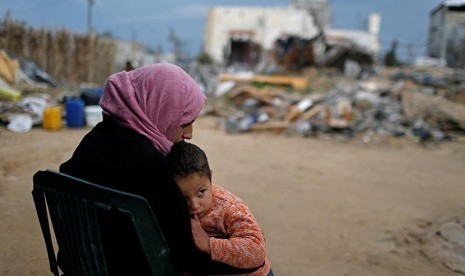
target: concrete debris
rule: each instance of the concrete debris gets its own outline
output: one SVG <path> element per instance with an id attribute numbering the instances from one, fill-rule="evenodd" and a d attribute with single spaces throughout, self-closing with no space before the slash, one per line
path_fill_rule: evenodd
<path id="1" fill-rule="evenodd" d="M 465 129 L 465 105 L 452 102 L 445 98 L 414 91 L 405 91 L 402 95 L 402 105 L 406 119 L 413 120 L 416 118 L 422 118 L 426 121 L 438 125 L 442 123 L 452 122 L 462 129 Z"/>
<path id="2" fill-rule="evenodd" d="M 439 141 L 451 140 L 465 133 L 465 73 L 459 70 L 434 66 L 409 67 L 389 69 L 368 69 L 357 59 L 345 58 L 344 70 L 331 67 L 311 67 L 298 72 L 282 70 L 273 74 L 267 74 L 236 66 L 225 67 L 214 65 L 192 63 L 184 65 L 185 70 L 196 79 L 208 98 L 205 113 L 219 116 L 226 132 L 233 134 L 263 131 L 268 131 L 289 136 L 316 137 L 327 135 L 345 139 L 357 138 L 366 143 L 375 143 L 386 138 L 406 137 L 416 142 Z M 45 81 L 47 74 L 43 74 L 41 79 L 33 78 L 23 71 L 14 58 L 4 58 L 3 74 L 0 80 L 0 123 L 6 126 L 14 121 L 19 114 L 29 116 L 34 127 L 41 124 L 44 110 L 58 104 L 66 117 L 66 102 L 78 98 L 84 103 L 79 114 L 70 114 L 80 118 L 84 116 L 84 106 L 97 106 L 102 93 L 102 88 L 96 85 L 88 84 L 70 88 L 56 87 L 53 81 Z M 22 127 L 26 131 L 30 127 Z M 79 121 L 80 126 L 85 124 Z"/>
<path id="3" fill-rule="evenodd" d="M 465 222 L 464 218 L 456 218 L 455 220 L 447 222 L 442 225 L 438 226 L 435 232 L 427 233 L 430 235 L 425 235 L 424 240 L 424 244 L 421 249 L 424 254 L 429 258 L 434 261 L 441 263 L 450 270 L 461 274 L 465 274 Z"/>
<path id="4" fill-rule="evenodd" d="M 305 71 L 299 76 L 270 75 L 266 79 L 272 81 L 264 82 L 257 81 L 257 76 L 252 74 L 243 75 L 230 73 L 218 75 L 218 92 L 210 94 L 208 102 L 208 113 L 220 116 L 227 133 L 241 133 L 266 130 L 291 136 L 314 137 L 324 134 L 350 138 L 358 137 L 365 143 L 371 143 L 381 137 L 389 138 L 406 137 L 416 142 L 437 141 L 447 141 L 465 133 L 465 103 L 455 99 L 464 98 L 464 82 L 460 81 L 459 73 L 436 67 L 420 67 L 417 72 L 414 67 L 404 71 L 391 72 L 392 70 L 381 71 L 363 79 L 353 77 L 354 73 L 333 72 L 329 73 L 322 67 L 317 74 L 332 81 L 334 85 L 328 89 L 315 91 L 311 81 L 317 81 L 314 76 L 316 71 Z M 296 78 L 307 81 L 306 89 L 298 89 L 289 81 Z"/>

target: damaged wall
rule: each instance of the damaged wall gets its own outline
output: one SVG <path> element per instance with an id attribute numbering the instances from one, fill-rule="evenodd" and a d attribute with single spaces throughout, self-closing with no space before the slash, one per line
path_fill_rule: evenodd
<path id="1" fill-rule="evenodd" d="M 336 67 L 343 70 L 345 63 L 349 61 L 358 63 L 360 67 L 369 67 L 378 62 L 381 48 L 379 37 L 381 18 L 378 13 L 369 14 L 367 30 L 337 30 L 329 28 L 320 28 L 312 14 L 303 3 L 313 3 L 313 1 L 302 1 L 299 9 L 294 6 L 284 8 L 248 7 L 215 7 L 210 9 L 207 18 L 205 28 L 205 46 L 204 50 L 216 63 L 228 66 L 236 64 L 270 72 L 281 69 L 289 71 L 300 70 L 311 65 Z"/>
<path id="2" fill-rule="evenodd" d="M 214 7 L 209 10 L 207 17 L 205 28 L 205 52 L 211 56 L 216 63 L 226 63 L 228 60 L 232 41 L 249 41 L 251 46 L 255 44 L 259 45 L 261 50 L 266 52 L 272 49 L 275 42 L 281 35 L 295 35 L 305 39 L 311 39 L 319 35 L 320 31 L 315 24 L 312 16 L 306 10 L 298 10 L 291 8 L 240 7 Z M 250 55 L 255 54 L 252 50 Z"/>
<path id="3" fill-rule="evenodd" d="M 431 12 L 428 45 L 428 56 L 444 60 L 449 67 L 460 68 L 465 68 L 465 51 L 462 49 L 465 42 L 465 1 L 461 0 L 456 0 L 454 1 L 445 1 L 442 3 Z"/>

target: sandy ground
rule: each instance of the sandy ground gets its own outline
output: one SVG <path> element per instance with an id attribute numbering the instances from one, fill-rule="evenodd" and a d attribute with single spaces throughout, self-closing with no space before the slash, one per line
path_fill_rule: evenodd
<path id="1" fill-rule="evenodd" d="M 268 253 L 276 275 L 356 275 L 361 276 L 408 275 L 458 275 L 448 269 L 439 261 L 425 257 L 421 248 L 421 234 L 433 230 L 440 223 L 465 214 L 465 142 L 452 142 L 425 148 L 404 140 L 382 145 L 364 145 L 359 139 L 343 143 L 328 139 L 294 138 L 266 133 L 253 133 L 242 135 L 228 135 L 218 128 L 214 118 L 205 117 L 198 120 L 193 141 L 207 151 L 214 174 L 214 181 L 228 188 L 244 199 L 252 208 L 266 236 Z M 0 275 L 50 275 L 45 249 L 31 196 L 33 174 L 40 169 L 58 169 L 59 164 L 68 159 L 87 129 L 74 130 L 66 129 L 56 132 L 48 132 L 38 128 L 22 134 L 8 132 L 3 127 L 0 131 Z"/>

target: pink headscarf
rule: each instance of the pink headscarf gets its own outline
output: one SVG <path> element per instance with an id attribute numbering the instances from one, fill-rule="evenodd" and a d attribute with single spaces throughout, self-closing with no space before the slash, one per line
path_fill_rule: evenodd
<path id="1" fill-rule="evenodd" d="M 111 75 L 106 82 L 100 104 L 104 112 L 110 116 L 122 125 L 128 127 L 149 138 L 155 147 L 164 154 L 168 153 L 172 145 L 170 138 L 176 133 L 178 126 L 192 122 L 196 118 L 203 108 L 206 98 L 199 88 L 196 82 L 182 69 L 176 65 L 165 63 L 159 63 L 138 68 L 129 72 L 121 72 Z"/>

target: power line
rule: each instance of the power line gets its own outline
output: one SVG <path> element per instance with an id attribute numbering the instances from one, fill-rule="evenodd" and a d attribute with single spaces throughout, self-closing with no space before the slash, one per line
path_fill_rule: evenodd
<path id="1" fill-rule="evenodd" d="M 87 3 L 88 3 L 87 8 L 87 20 L 88 30 L 88 34 L 91 35 L 93 30 L 92 23 L 92 7 L 95 3 L 95 1 L 93 0 L 88 0 Z"/>

